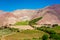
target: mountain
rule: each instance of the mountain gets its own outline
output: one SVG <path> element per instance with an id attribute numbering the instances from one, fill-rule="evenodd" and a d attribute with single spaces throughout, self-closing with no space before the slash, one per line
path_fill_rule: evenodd
<path id="1" fill-rule="evenodd" d="M 29 9 L 31 10 L 27 9 L 24 9 L 20 10 L 16 10 L 12 12 L 15 16 L 17 16 L 20 21 L 23 20 L 31 20 L 34 16 L 35 15 L 36 15 L 37 10 L 33 10 Z"/>
<path id="2" fill-rule="evenodd" d="M 5 25 L 14 24 L 17 22 L 24 21 L 28 20 L 29 21 L 33 18 L 36 13 L 36 10 L 23 9 L 21 10 L 16 10 L 12 12 L 8 12 L 0 11 L 0 26 L 4 25 L 3 26 Z"/>
<path id="3" fill-rule="evenodd" d="M 45 7 L 44 9 L 42 9 L 42 12 L 39 12 L 38 16 L 40 14 L 42 14 L 43 17 L 42 20 L 39 21 L 37 22 L 38 24 L 59 24 L 60 25 L 60 5 L 52 5 L 52 6 Z M 40 11 L 41 11 L 41 10 Z"/>
<path id="4" fill-rule="evenodd" d="M 60 26 L 60 4 L 56 4 L 56 5 L 47 6 L 47 7 L 40 9 L 33 10 L 31 9 L 21 9 L 20 11 L 20 9 L 10 12 L 5 12 L 0 10 L 0 25 L 8 25 L 6 24 L 10 25 L 8 24 L 13 24 L 19 21 L 24 21 L 28 20 L 29 21 L 33 19 L 35 19 L 42 16 L 43 18 L 36 23 L 39 24 L 59 24 Z"/>
<path id="5" fill-rule="evenodd" d="M 23 19 L 21 20 L 26 19 L 27 19 L 31 20 L 37 18 L 41 16 L 43 16 L 42 20 L 41 20 L 36 23 L 41 24 L 60 24 L 60 4 L 58 4 L 54 5 L 48 6 L 42 9 L 34 10 L 28 10 L 30 9 L 25 10 L 27 9 L 23 10 L 25 9 L 20 10 L 16 10 L 12 13 L 14 14 L 20 18 L 20 20 Z M 25 18 L 24 19 L 24 17 L 25 17 Z"/>
<path id="6" fill-rule="evenodd" d="M 0 26 L 4 25 L 2 26 L 6 25 L 13 24 L 16 22 L 16 16 L 12 13 L 6 12 L 1 14 L 0 15 Z"/>

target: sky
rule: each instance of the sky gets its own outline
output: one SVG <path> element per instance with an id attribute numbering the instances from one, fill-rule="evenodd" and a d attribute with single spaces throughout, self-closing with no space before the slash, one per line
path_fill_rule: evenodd
<path id="1" fill-rule="evenodd" d="M 7 11 L 11 11 L 19 9 L 37 9 L 44 8 L 44 7 L 56 4 L 60 4 L 60 0 L 0 0 L 0 10 Z"/>

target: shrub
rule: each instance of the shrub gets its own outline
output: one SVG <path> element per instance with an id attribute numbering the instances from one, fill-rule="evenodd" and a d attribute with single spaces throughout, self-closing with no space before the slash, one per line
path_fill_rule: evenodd
<path id="1" fill-rule="evenodd" d="M 0 27 L 0 31 L 1 30 L 4 28 Z"/>
<path id="2" fill-rule="evenodd" d="M 46 27 L 49 28 L 51 27 Z"/>
<path id="3" fill-rule="evenodd" d="M 23 39 L 26 40 L 31 40 L 29 39 Z"/>
<path id="4" fill-rule="evenodd" d="M 42 40 L 42 38 L 40 37 L 37 39 Z"/>
<path id="5" fill-rule="evenodd" d="M 32 40 L 38 40 L 38 38 L 32 38 Z"/>
<path id="6" fill-rule="evenodd" d="M 4 26 L 5 29 L 9 27 L 5 26 Z"/>
<path id="7" fill-rule="evenodd" d="M 56 34 L 56 32 L 54 30 L 50 29 L 45 29 L 45 33 L 46 32 L 50 34 Z"/>
<path id="8" fill-rule="evenodd" d="M 54 27 L 58 26 L 58 24 L 53 24 L 52 27 Z"/>
<path id="9" fill-rule="evenodd" d="M 41 28 L 46 28 L 46 26 L 41 26 Z"/>
<path id="10" fill-rule="evenodd" d="M 56 34 L 50 34 L 50 38 L 56 40 L 60 40 L 60 35 Z"/>
<path id="11" fill-rule="evenodd" d="M 37 26 L 37 30 L 39 30 L 43 31 L 45 29 L 38 27 Z"/>
<path id="12" fill-rule="evenodd" d="M 45 34 L 42 36 L 42 40 L 48 40 L 48 38 L 49 38 L 47 34 Z"/>
<path id="13" fill-rule="evenodd" d="M 19 32 L 21 31 L 17 28 L 7 28 L 10 30 L 14 32 Z"/>
<path id="14" fill-rule="evenodd" d="M 43 28 L 42 26 L 41 28 L 39 27 L 36 29 L 39 30 L 46 32 L 50 34 L 55 34 L 57 33 L 53 30 L 49 28 L 45 27 Z"/>

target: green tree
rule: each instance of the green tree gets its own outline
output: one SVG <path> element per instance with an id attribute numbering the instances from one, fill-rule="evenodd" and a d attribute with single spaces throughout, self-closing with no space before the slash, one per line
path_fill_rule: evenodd
<path id="1" fill-rule="evenodd" d="M 42 36 L 42 40 L 48 40 L 48 38 L 49 38 L 47 34 L 45 34 Z"/>
<path id="2" fill-rule="evenodd" d="M 58 26 L 58 24 L 53 24 L 52 27 L 54 27 Z"/>
<path id="3" fill-rule="evenodd" d="M 29 20 L 29 25 L 34 28 L 36 27 L 32 25 L 37 24 L 35 23 L 43 18 L 41 17 L 34 19 L 30 21 Z"/>
<path id="4" fill-rule="evenodd" d="M 56 40 L 60 40 L 60 35 L 56 34 L 50 34 L 50 39 Z"/>

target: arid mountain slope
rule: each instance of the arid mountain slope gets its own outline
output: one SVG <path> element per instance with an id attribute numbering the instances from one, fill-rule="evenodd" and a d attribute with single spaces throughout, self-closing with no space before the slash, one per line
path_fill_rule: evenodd
<path id="1" fill-rule="evenodd" d="M 15 24 L 14 23 L 18 21 L 23 21 L 28 20 L 29 21 L 33 19 L 37 18 L 41 16 L 43 17 L 42 20 L 41 20 L 36 23 L 41 24 L 60 24 L 60 5 L 59 4 L 57 5 L 53 5 L 46 7 L 42 9 L 35 10 L 27 9 L 17 10 L 10 12 L 12 13 L 8 12 L 5 12 L 0 10 L 0 25 Z"/>
<path id="2" fill-rule="evenodd" d="M 0 26 L 5 25 L 14 24 L 16 21 L 16 16 L 11 13 L 5 12 L 7 13 L 0 14 Z"/>
<path id="3" fill-rule="evenodd" d="M 37 10 L 33 10 L 29 9 L 31 10 L 27 9 L 23 9 L 21 10 L 16 10 L 12 12 L 15 16 L 16 16 L 21 20 L 31 20 L 34 16 L 35 14 L 36 16 Z"/>
<path id="4" fill-rule="evenodd" d="M 43 9 L 43 11 L 39 14 L 43 14 L 43 19 L 37 22 L 39 24 L 60 24 L 60 5 L 51 5 L 53 6 L 49 6 Z"/>

